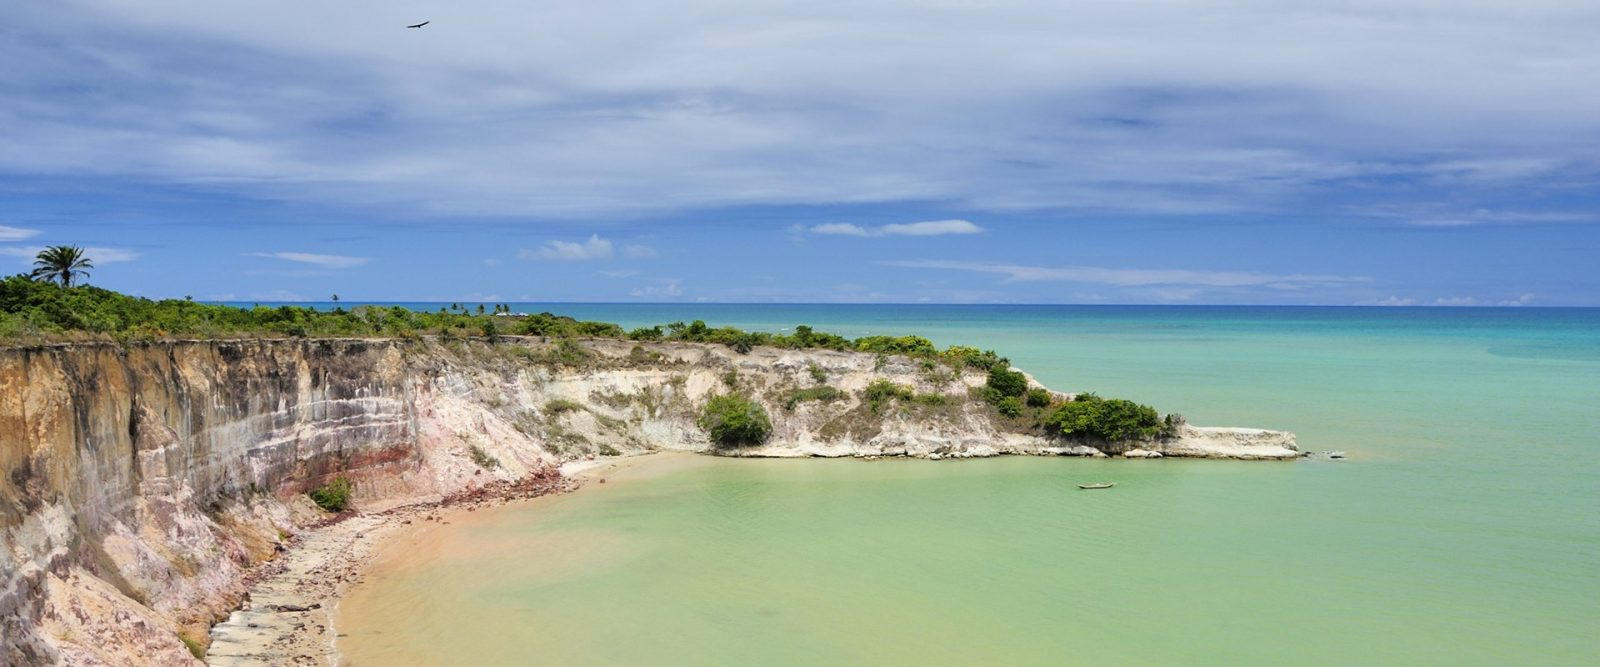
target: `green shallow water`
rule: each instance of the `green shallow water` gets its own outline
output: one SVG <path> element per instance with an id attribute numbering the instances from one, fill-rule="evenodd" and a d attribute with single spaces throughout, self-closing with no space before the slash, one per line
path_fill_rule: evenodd
<path id="1" fill-rule="evenodd" d="M 1346 449 L 1353 458 L 1340 462 L 1098 461 L 1044 458 L 955 461 L 716 461 L 436 529 L 431 552 L 375 571 L 367 586 L 343 606 L 341 647 L 355 664 L 911 664 L 1279 664 L 1593 664 L 1600 644 L 1600 311 L 1272 309 L 726 307 L 713 322 L 758 327 L 800 322 L 847 333 L 913 331 L 997 349 L 1053 387 L 1134 397 L 1205 423 L 1294 429 L 1305 449 Z M 684 318 L 664 306 L 591 306 L 579 316 L 638 323 Z M 1111 491 L 1082 492 L 1072 482 L 1118 481 Z"/>

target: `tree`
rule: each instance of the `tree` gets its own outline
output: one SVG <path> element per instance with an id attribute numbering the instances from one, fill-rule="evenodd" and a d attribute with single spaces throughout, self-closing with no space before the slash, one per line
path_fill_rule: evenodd
<path id="1" fill-rule="evenodd" d="M 35 268 L 31 274 L 32 278 L 58 282 L 63 287 L 71 287 L 75 277 L 88 278 L 88 269 L 94 268 L 91 260 L 86 257 L 82 248 L 74 246 L 49 246 L 36 255 Z"/>

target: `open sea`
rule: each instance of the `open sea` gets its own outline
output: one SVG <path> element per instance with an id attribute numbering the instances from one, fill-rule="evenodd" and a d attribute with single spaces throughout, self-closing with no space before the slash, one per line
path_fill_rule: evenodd
<path id="1" fill-rule="evenodd" d="M 1344 461 L 1257 462 L 1024 458 L 955 461 L 705 460 L 650 476 L 428 529 L 427 542 L 381 562 L 340 611 L 340 647 L 352 664 L 667 664 L 722 665 L 885 664 L 1600 664 L 1600 309 L 634 304 L 515 304 L 514 310 L 553 312 L 635 326 L 684 320 L 778 332 L 800 324 L 849 336 L 908 333 L 996 350 L 1052 388 L 1131 398 L 1203 425 L 1263 427 L 1296 431 L 1302 449 L 1347 451 Z M 1117 481 L 1110 491 L 1081 492 L 1074 482 Z"/>

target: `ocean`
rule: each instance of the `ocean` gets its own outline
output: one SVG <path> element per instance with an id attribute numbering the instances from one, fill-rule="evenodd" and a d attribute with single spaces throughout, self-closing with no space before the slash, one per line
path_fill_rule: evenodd
<path id="1" fill-rule="evenodd" d="M 803 324 L 844 335 L 909 334 L 996 350 L 1051 388 L 1135 399 L 1201 424 L 1294 430 L 1303 450 L 1345 450 L 1348 459 L 1288 462 L 1124 461 L 1036 458 L 951 461 L 711 460 L 601 490 L 560 497 L 440 528 L 426 556 L 383 561 L 341 610 L 341 647 L 354 663 L 591 664 L 1592 664 L 1600 655 L 1600 309 L 668 304 L 514 304 L 514 310 L 552 312 L 634 326 L 694 319 L 770 332 Z M 1116 480 L 1111 491 L 1079 492 L 1074 482 Z"/>

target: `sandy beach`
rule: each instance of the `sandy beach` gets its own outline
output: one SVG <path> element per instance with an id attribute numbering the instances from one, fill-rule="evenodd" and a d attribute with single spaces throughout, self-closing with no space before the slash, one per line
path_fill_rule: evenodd
<path id="1" fill-rule="evenodd" d="M 660 475 L 705 461 L 700 455 L 665 452 L 654 454 L 573 461 L 561 466 L 560 477 L 487 488 L 468 496 L 365 513 L 358 511 L 332 518 L 328 523 L 295 535 L 283 555 L 251 572 L 252 585 L 244 606 L 211 630 L 213 643 L 206 659 L 211 665 L 340 665 L 337 624 L 339 601 L 364 581 L 366 572 L 379 559 L 406 552 L 429 542 L 433 529 L 458 521 L 493 520 L 490 515 L 504 511 L 520 511 L 548 500 L 553 494 L 597 492 L 610 484 Z"/>

